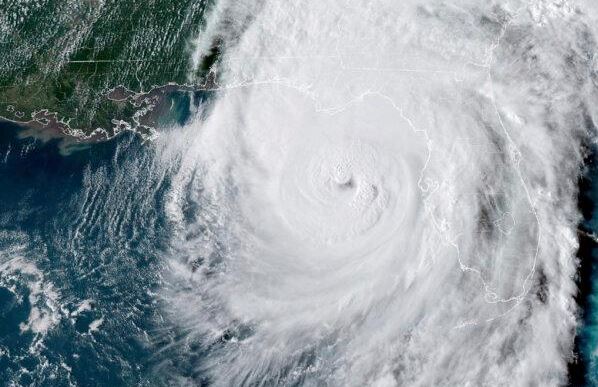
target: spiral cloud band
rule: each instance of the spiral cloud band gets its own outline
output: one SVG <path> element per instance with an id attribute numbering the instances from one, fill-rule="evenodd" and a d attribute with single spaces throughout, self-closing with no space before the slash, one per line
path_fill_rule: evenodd
<path id="1" fill-rule="evenodd" d="M 195 61 L 209 54 L 211 41 L 223 41 L 223 54 L 218 65 L 216 95 L 209 108 L 181 133 L 161 143 L 160 157 L 174 172 L 168 212 L 177 233 L 169 259 L 171 269 L 163 293 L 174 323 L 185 331 L 185 345 L 197 345 L 204 354 L 194 367 L 216 385 L 276 385 L 475 386 L 559 385 L 566 382 L 576 325 L 575 284 L 578 215 L 576 182 L 583 156 L 582 147 L 593 113 L 595 67 L 591 51 L 595 46 L 591 3 L 559 1 L 449 2 L 371 0 L 295 1 L 217 1 L 195 47 Z M 192 376 L 172 376 L 191 383 Z"/>

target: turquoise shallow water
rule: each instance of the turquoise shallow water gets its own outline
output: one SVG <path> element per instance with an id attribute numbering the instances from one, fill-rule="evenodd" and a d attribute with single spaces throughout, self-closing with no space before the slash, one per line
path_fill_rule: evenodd
<path id="1" fill-rule="evenodd" d="M 581 307 L 580 314 L 581 322 L 576 339 L 576 350 L 578 357 L 576 364 L 570 370 L 570 384 L 574 386 L 598 386 L 598 244 L 590 235 L 598 235 L 598 206 L 594 203 L 598 195 L 598 155 L 595 150 L 587 159 L 587 168 L 584 176 L 580 181 L 579 206 L 584 216 L 584 220 L 580 226 L 580 249 L 578 254 L 580 261 L 580 266 L 577 281 L 579 289 L 577 300 Z"/>

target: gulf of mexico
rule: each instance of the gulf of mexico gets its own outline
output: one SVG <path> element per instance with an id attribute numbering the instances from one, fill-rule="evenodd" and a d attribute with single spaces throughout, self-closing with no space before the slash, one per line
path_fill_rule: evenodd
<path id="1" fill-rule="evenodd" d="M 167 179 L 155 179 L 149 166 L 153 151 L 132 134 L 124 134 L 108 142 L 88 145 L 66 156 L 59 153 L 58 140 L 44 142 L 31 138 L 20 138 L 21 128 L 10 123 L 0 121 L 0 379 L 8 384 L 60 386 L 65 385 L 121 385 L 158 384 L 156 376 L 149 371 L 162 360 L 154 349 L 161 344 L 150 338 L 163 329 L 153 291 L 159 284 L 160 263 L 159 254 L 167 245 L 168 229 L 162 215 L 163 193 L 168 184 Z M 169 335 L 157 335 L 167 341 Z"/>

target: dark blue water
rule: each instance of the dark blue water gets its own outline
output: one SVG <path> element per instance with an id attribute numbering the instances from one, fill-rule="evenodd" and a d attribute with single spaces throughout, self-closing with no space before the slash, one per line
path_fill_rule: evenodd
<path id="1" fill-rule="evenodd" d="M 69 386 L 172 385 L 187 381 L 200 385 L 207 382 L 197 370 L 205 350 L 200 344 L 186 341 L 181 347 L 184 332 L 177 332 L 163 314 L 159 294 L 164 263 L 172 236 L 165 212 L 170 172 L 156 167 L 155 149 L 134 135 L 126 133 L 108 142 L 84 146 L 66 156 L 60 153 L 57 140 L 44 143 L 33 138 L 19 138 L 20 127 L 0 121 L 0 385 Z M 576 350 L 580 358 L 571 368 L 571 386 L 598 385 L 598 285 L 598 246 L 592 239 L 582 235 L 580 254 L 582 265 L 578 282 L 581 290 L 578 301 L 583 307 L 583 322 L 576 340 Z M 598 233 L 598 206 L 594 206 L 594 198 L 598 197 L 598 163 L 592 158 L 581 184 L 580 205 L 586 218 L 580 228 L 588 233 Z M 190 112 L 178 102 L 173 104 L 181 123 L 187 122 Z M 34 310 L 39 310 L 37 319 L 30 322 Z"/>
<path id="2" fill-rule="evenodd" d="M 588 148 L 589 152 L 585 161 L 585 170 L 579 182 L 579 196 L 578 203 L 583 216 L 582 222 L 579 226 L 579 247 L 578 256 L 580 263 L 577 280 L 579 290 L 576 300 L 581 308 L 579 313 L 580 324 L 575 342 L 576 359 L 570 365 L 570 386 L 598 386 L 598 244 L 595 237 L 598 233 L 598 207 L 595 202 L 598 197 L 598 149 L 591 144 Z"/>
<path id="3" fill-rule="evenodd" d="M 56 140 L 45 143 L 32 138 L 18 139 L 19 128 L 9 123 L 0 123 L 0 380 L 4 384 L 52 386 L 82 385 L 155 385 L 165 383 L 153 370 L 166 361 L 166 352 L 158 350 L 170 339 L 169 327 L 162 325 L 155 294 L 160 282 L 161 264 L 160 256 L 167 248 L 168 228 L 163 215 L 164 193 L 168 186 L 168 178 L 151 176 L 152 149 L 133 135 L 126 134 L 106 143 L 90 145 L 67 156 L 60 155 Z M 34 307 L 47 318 L 35 319 L 41 327 L 26 329 L 27 322 Z M 124 177 L 131 180 L 123 185 Z"/>

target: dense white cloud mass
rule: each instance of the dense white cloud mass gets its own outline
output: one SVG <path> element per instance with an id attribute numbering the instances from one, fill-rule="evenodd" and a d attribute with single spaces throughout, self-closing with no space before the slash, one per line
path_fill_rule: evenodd
<path id="1" fill-rule="evenodd" d="M 575 326 L 576 183 L 582 158 L 581 142 L 593 115 L 595 45 L 590 4 L 561 1 L 487 1 L 306 0 L 221 0 L 216 6 L 194 54 L 198 63 L 217 37 L 225 42 L 218 75 L 220 87 L 210 109 L 176 141 L 169 137 L 161 156 L 166 164 L 177 159 L 169 215 L 181 238 L 173 242 L 172 269 L 164 294 L 175 321 L 187 331 L 186 343 L 198 343 L 206 354 L 196 367 L 216 385 L 400 385 L 487 386 L 559 385 L 566 382 Z"/>

